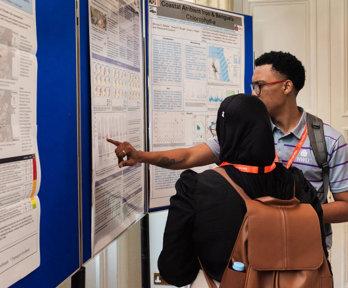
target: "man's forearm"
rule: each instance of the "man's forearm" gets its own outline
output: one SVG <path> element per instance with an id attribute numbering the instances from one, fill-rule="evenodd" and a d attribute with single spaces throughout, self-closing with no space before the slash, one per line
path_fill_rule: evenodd
<path id="1" fill-rule="evenodd" d="M 327 204 L 322 204 L 323 212 L 323 219 L 324 223 L 338 223 L 347 222 L 348 220 L 348 203 L 344 201 L 333 201 L 335 202 L 325 203 Z"/>
<path id="2" fill-rule="evenodd" d="M 156 151 L 150 152 L 138 151 L 139 155 L 139 162 L 146 163 L 169 169 L 184 169 L 191 168 L 185 163 L 185 159 L 186 160 L 184 151 L 179 151 L 184 149 L 173 149 L 175 150 L 161 151 Z"/>
<path id="3" fill-rule="evenodd" d="M 205 144 L 201 144 L 188 148 L 183 148 L 175 149 L 164 151 L 155 151 L 151 152 L 137 151 L 138 153 L 137 157 L 139 160 L 139 162 L 152 164 L 164 168 L 177 170 L 180 169 L 184 169 L 216 163 L 218 160 L 214 154 L 209 147 Z"/>
<path id="4" fill-rule="evenodd" d="M 118 166 L 121 168 L 127 166 L 133 166 L 140 162 L 141 163 L 146 163 L 169 169 L 185 169 L 209 164 L 217 162 L 218 159 L 207 144 L 203 143 L 192 147 L 175 149 L 164 151 L 159 151 L 145 152 L 140 150 L 136 150 L 128 141 L 121 142 L 115 139 L 107 138 L 106 140 L 110 143 L 116 146 L 115 153 L 118 159 Z"/>

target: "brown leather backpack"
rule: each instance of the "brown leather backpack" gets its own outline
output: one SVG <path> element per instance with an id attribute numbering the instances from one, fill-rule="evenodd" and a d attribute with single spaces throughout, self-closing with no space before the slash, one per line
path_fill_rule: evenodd
<path id="1" fill-rule="evenodd" d="M 245 201 L 247 211 L 241 226 L 228 263 L 223 275 L 219 288 L 333 288 L 333 280 L 322 245 L 319 221 L 317 214 L 310 204 L 304 204 L 294 197 L 289 200 L 282 200 L 268 196 L 252 200 L 227 174 L 224 169 L 217 168 L 216 171 L 226 178 Z M 236 261 L 244 263 L 245 270 L 241 272 L 233 270 L 231 265 Z M 206 279 L 210 288 L 216 288 L 215 282 L 207 275 L 202 267 Z"/>

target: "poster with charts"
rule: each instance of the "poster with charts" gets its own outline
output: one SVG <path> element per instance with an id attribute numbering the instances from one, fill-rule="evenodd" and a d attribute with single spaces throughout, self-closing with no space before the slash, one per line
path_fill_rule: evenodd
<path id="1" fill-rule="evenodd" d="M 37 96 L 37 65 L 36 52 L 37 48 L 35 2 L 34 0 L 0 0 L 0 283 L 0 287 L 8 287 L 27 275 L 40 266 L 40 248 L 39 244 L 40 234 L 40 202 L 38 197 L 41 175 L 37 144 L 37 127 L 36 118 Z"/>
<path id="2" fill-rule="evenodd" d="M 202 143 L 212 136 L 209 128 L 215 124 L 217 110 L 221 102 L 228 96 L 244 92 L 244 70 L 245 54 L 244 41 L 245 35 L 244 16 L 205 7 L 186 2 L 161 0 L 149 1 L 148 6 L 148 41 L 149 117 L 150 151 L 156 151 L 187 147 Z M 170 196 L 175 193 L 174 185 L 182 171 L 177 171 L 151 166 L 150 171 L 150 209 L 168 206 Z M 201 171 L 210 167 L 201 167 L 196 170 Z"/>
<path id="3" fill-rule="evenodd" d="M 145 213 L 144 180 L 144 165 L 139 164 L 132 167 L 118 168 L 118 161 L 114 152 L 115 146 L 107 142 L 105 138 L 110 138 L 120 141 L 128 141 L 137 149 L 144 150 L 144 105 L 143 70 L 143 53 L 140 0 L 121 1 L 105 0 L 89 0 L 89 22 L 90 56 L 92 143 L 92 242 L 93 255 L 98 253 L 134 222 L 141 218 Z"/>

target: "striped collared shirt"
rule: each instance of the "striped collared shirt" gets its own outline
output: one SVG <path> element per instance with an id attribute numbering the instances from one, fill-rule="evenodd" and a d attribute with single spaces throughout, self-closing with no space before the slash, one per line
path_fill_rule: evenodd
<path id="1" fill-rule="evenodd" d="M 324 132 L 328 154 L 329 172 L 329 183 L 331 193 L 336 193 L 348 191 L 348 146 L 342 134 L 327 124 L 324 123 Z M 315 187 L 318 192 L 318 197 L 322 203 L 325 203 L 327 199 L 327 195 L 323 192 L 323 183 L 322 170 L 318 165 L 311 147 L 308 135 L 305 141 L 294 161 L 292 166 L 296 167 L 303 171 L 305 178 Z M 300 120 L 296 127 L 291 131 L 289 133 L 285 134 L 271 121 L 274 139 L 274 145 L 280 161 L 285 166 L 293 151 L 301 137 L 306 124 L 306 112 L 299 106 L 300 111 L 303 112 Z M 217 138 L 215 137 L 206 141 L 206 143 L 218 159 L 219 158 L 220 148 Z M 331 245 L 331 229 L 326 231 L 327 236 L 327 244 L 330 249 Z"/>

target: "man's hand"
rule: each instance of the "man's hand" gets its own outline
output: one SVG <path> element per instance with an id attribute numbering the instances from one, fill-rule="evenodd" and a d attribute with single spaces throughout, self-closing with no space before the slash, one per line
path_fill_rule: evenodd
<path id="1" fill-rule="evenodd" d="M 105 139 L 110 143 L 114 144 L 116 146 L 115 151 L 115 153 L 118 159 L 118 166 L 121 168 L 125 166 L 132 166 L 140 162 L 139 153 L 140 151 L 136 150 L 129 142 L 121 142 L 109 138 Z M 124 157 L 127 157 L 127 160 L 124 160 Z"/>

